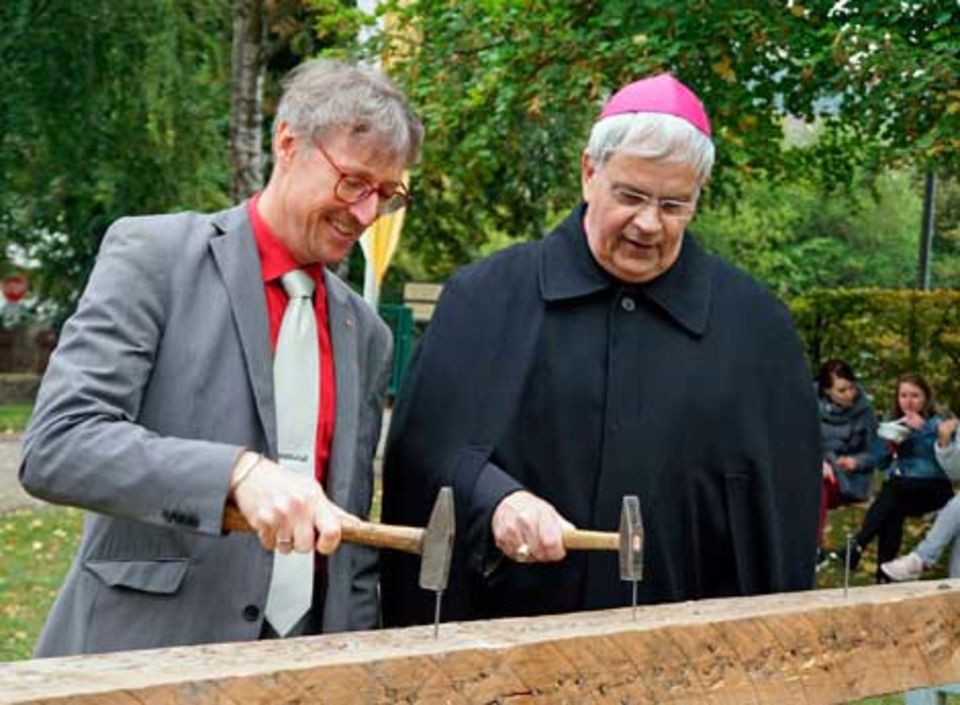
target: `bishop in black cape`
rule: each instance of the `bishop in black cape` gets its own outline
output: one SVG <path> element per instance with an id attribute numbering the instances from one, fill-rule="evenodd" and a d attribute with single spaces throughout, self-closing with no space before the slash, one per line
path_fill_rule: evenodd
<path id="1" fill-rule="evenodd" d="M 498 501 L 521 488 L 545 498 L 579 528 L 617 531 L 623 495 L 639 496 L 646 535 L 642 604 L 812 588 L 820 481 L 817 413 L 808 369 L 788 311 L 753 279 L 705 251 L 688 232 L 676 263 L 645 285 L 618 282 L 594 261 L 585 239 L 582 203 L 545 240 L 511 247 L 452 276 L 411 363 L 393 415 L 384 472 L 383 522 L 424 526 L 437 491 L 445 484 L 454 487 L 458 531 L 449 587 L 444 598 L 444 620 L 542 614 L 629 605 L 630 585 L 620 582 L 616 553 L 570 553 L 558 563 L 519 564 L 498 553 L 489 524 Z M 418 559 L 386 551 L 381 565 L 384 622 L 390 627 L 431 621 L 434 598 L 417 587 Z"/>

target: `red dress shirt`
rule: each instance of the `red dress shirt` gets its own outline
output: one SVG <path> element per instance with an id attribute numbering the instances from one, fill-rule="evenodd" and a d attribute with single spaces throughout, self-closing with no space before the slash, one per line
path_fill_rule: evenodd
<path id="1" fill-rule="evenodd" d="M 300 267 L 259 213 L 257 205 L 260 194 L 256 194 L 248 202 L 248 211 L 259 257 L 265 292 L 270 333 L 271 349 L 275 350 L 283 315 L 289 298 L 282 286 L 280 279 L 287 271 L 299 268 L 305 271 L 315 281 L 314 303 L 318 334 L 320 358 L 320 409 L 316 436 L 315 473 L 318 482 L 322 483 L 326 475 L 330 454 L 335 421 L 335 373 L 329 324 L 326 290 L 322 263 Z"/>

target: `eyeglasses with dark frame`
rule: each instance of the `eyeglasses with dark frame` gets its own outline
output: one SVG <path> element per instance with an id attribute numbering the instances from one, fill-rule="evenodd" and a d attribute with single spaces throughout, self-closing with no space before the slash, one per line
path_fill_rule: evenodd
<path id="1" fill-rule="evenodd" d="M 412 198 L 402 183 L 389 182 L 384 184 L 376 185 L 363 177 L 345 172 L 334 160 L 319 142 L 313 143 L 338 175 L 338 180 L 334 187 L 334 195 L 340 200 L 348 204 L 354 204 L 362 201 L 375 192 L 378 196 L 377 211 L 378 215 L 386 215 L 411 206 Z"/>
<path id="2" fill-rule="evenodd" d="M 621 185 L 612 185 L 611 190 L 616 201 L 626 207 L 634 208 L 638 213 L 651 206 L 656 207 L 657 213 L 661 219 L 676 222 L 686 220 L 692 217 L 697 205 L 697 196 L 690 200 L 670 199 L 658 199 L 640 191 L 636 191 Z"/>

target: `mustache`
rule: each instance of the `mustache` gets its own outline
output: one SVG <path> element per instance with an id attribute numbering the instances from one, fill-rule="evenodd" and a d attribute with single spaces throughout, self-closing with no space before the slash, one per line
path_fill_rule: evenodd
<path id="1" fill-rule="evenodd" d="M 364 230 L 363 226 L 351 215 L 344 213 L 330 217 L 330 222 L 339 230 L 352 236 L 359 236 Z"/>

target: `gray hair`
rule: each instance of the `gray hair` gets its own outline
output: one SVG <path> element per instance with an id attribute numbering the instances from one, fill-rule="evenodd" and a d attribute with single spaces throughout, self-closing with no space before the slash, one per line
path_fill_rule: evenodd
<path id="1" fill-rule="evenodd" d="M 648 159 L 688 164 L 696 170 L 700 185 L 704 184 L 709 179 L 715 159 L 715 148 L 710 138 L 684 119 L 665 113 L 644 112 L 613 115 L 596 123 L 592 129 L 587 147 L 587 153 L 592 164 L 597 168 L 601 168 L 615 152 L 622 152 Z"/>
<path id="2" fill-rule="evenodd" d="M 336 60 L 318 59 L 305 62 L 293 69 L 283 80 L 284 89 L 274 123 L 274 132 L 281 121 L 287 122 L 295 134 L 308 136 L 312 140 L 320 140 L 334 130 L 344 130 L 352 137 L 367 139 L 380 143 L 394 154 L 405 159 L 408 165 L 416 161 L 422 141 L 424 129 L 421 121 L 409 106 L 403 93 L 392 80 L 377 70 Z"/>

